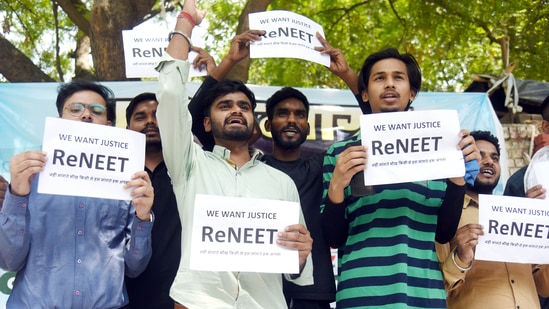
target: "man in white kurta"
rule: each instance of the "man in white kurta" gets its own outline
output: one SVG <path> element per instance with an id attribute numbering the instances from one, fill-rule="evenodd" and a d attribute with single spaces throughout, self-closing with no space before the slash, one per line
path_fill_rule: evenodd
<path id="1" fill-rule="evenodd" d="M 189 101 L 185 85 L 188 78 L 189 64 L 186 53 L 188 40 L 182 36 L 172 37 L 168 51 L 160 62 L 157 68 L 160 74 L 157 96 L 159 102 L 157 117 L 162 140 L 164 158 L 172 179 L 182 225 L 182 256 L 179 269 L 171 289 L 170 296 L 180 304 L 189 309 L 198 308 L 287 308 L 282 291 L 282 275 L 273 273 L 195 271 L 190 269 L 190 251 L 195 195 L 199 194 L 257 198 L 290 201 L 299 201 L 298 192 L 292 180 L 285 174 L 259 161 L 257 153 L 251 153 L 249 161 L 240 165 L 231 160 L 231 150 L 217 144 L 211 152 L 202 150 L 201 146 L 195 143 L 191 131 L 192 119 L 188 109 Z M 309 254 L 300 275 L 285 275 L 286 279 L 301 285 L 313 284 L 312 263 Z M 179 18 L 176 30 L 191 32 L 193 24 Z M 169 56 L 185 50 L 183 57 Z M 300 224 L 306 224 L 300 212 Z M 177 49 L 173 50 L 174 44 L 180 44 Z"/>

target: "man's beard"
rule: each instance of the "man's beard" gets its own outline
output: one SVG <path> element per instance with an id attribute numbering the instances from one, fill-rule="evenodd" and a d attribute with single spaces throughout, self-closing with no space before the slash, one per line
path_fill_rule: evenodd
<path id="1" fill-rule="evenodd" d="M 489 184 L 485 183 L 481 183 L 478 179 L 475 179 L 474 185 L 472 189 L 473 191 L 478 193 L 479 194 L 492 194 L 492 193 L 494 189 L 497 185 L 499 181 L 499 178 L 494 181 L 496 182 Z"/>
<path id="2" fill-rule="evenodd" d="M 155 140 L 153 141 L 147 141 L 146 144 L 146 148 L 147 150 L 158 149 L 162 149 L 162 145 L 160 140 Z"/>
<path id="3" fill-rule="evenodd" d="M 272 138 L 275 144 L 282 148 L 283 149 L 289 150 L 290 149 L 294 149 L 300 147 L 306 140 L 307 136 L 301 133 L 303 132 L 297 128 L 296 129 L 299 134 L 299 139 L 289 141 L 282 138 L 282 134 L 281 131 L 285 130 L 283 129 L 280 131 L 272 131 Z"/>
<path id="4" fill-rule="evenodd" d="M 235 141 L 245 141 L 249 140 L 253 133 L 253 128 L 246 125 L 246 129 L 233 129 L 225 130 L 223 126 L 221 128 L 212 122 L 212 132 L 214 137 L 218 139 L 228 140 Z"/>
<path id="5" fill-rule="evenodd" d="M 400 112 L 400 107 L 398 106 L 393 106 L 389 107 L 385 107 L 381 108 L 380 112 L 383 113 L 389 113 L 396 112 Z"/>
<path id="6" fill-rule="evenodd" d="M 157 137 L 146 137 L 146 150 L 162 149 L 161 141 L 159 135 L 156 136 Z M 154 125 L 149 125 L 139 131 L 147 136 L 147 131 L 151 130 L 152 129 L 156 131 L 159 134 L 158 129 L 158 127 Z"/>

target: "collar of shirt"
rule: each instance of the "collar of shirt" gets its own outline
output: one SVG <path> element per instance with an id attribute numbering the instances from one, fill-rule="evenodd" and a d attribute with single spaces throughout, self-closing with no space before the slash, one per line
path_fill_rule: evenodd
<path id="1" fill-rule="evenodd" d="M 463 209 L 464 209 L 470 206 L 473 206 L 478 208 L 479 205 L 477 200 L 470 196 L 466 194 L 464 198 L 464 200 Z"/>
<path id="2" fill-rule="evenodd" d="M 212 151 L 214 154 L 222 158 L 228 162 L 229 164 L 234 165 L 233 161 L 230 159 L 231 151 L 223 146 L 215 145 Z M 261 161 L 262 154 L 259 150 L 255 149 L 250 149 L 251 160 L 250 161 L 252 165 L 254 165 L 259 164 L 257 163 Z"/>

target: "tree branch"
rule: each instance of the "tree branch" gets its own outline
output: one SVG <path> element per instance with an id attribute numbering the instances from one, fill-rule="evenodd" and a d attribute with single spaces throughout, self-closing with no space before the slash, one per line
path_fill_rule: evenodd
<path id="1" fill-rule="evenodd" d="M 86 8 L 84 4 L 79 0 L 52 0 L 52 2 L 57 3 L 63 10 L 67 15 L 72 22 L 86 35 L 90 36 L 90 24 L 88 16 L 89 16 L 89 12 Z"/>
<path id="2" fill-rule="evenodd" d="M 24 54 L 19 50 L 0 33 L 0 53 L 4 59 L 9 59 L 9 61 L 3 61 L 0 67 L 0 72 L 5 78 L 11 82 L 54 82 L 56 81 L 46 74 L 38 67 Z"/>

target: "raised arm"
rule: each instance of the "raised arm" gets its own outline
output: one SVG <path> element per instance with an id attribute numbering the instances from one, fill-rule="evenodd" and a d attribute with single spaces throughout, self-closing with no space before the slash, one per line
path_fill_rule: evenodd
<path id="1" fill-rule="evenodd" d="M 363 114 L 368 114 L 372 112 L 369 105 L 364 104 L 361 94 L 359 91 L 359 79 L 356 73 L 349 66 L 341 50 L 333 47 L 317 32 L 316 35 L 322 45 L 314 48 L 322 54 L 326 54 L 330 55 L 330 65 L 328 69 L 337 76 L 344 81 L 352 92 Z"/>
<path id="2" fill-rule="evenodd" d="M 170 33 L 170 41 L 165 54 L 156 68 L 159 72 L 159 82 L 157 96 L 159 104 L 157 112 L 157 118 L 162 142 L 164 159 L 175 184 L 181 182 L 190 160 L 182 160 L 182 158 L 189 158 L 194 148 L 193 138 L 191 132 L 192 119 L 188 109 L 189 101 L 186 86 L 189 70 L 188 54 L 192 44 L 190 38 L 194 26 L 202 21 L 206 12 L 197 10 L 195 0 L 187 0 L 181 13 L 177 19 L 174 31 Z"/>
<path id="3" fill-rule="evenodd" d="M 218 81 L 223 80 L 234 66 L 239 62 L 249 56 L 249 48 L 250 42 L 262 40 L 260 36 L 265 32 L 261 30 L 248 30 L 237 35 L 233 38 L 229 52 L 222 60 L 215 70 L 213 70 L 211 76 Z"/>
<path id="4" fill-rule="evenodd" d="M 350 146 L 338 154 L 332 147 L 326 152 L 323 165 L 323 203 L 321 206 L 321 225 L 327 242 L 332 248 L 337 248 L 345 244 L 348 234 L 348 222 L 346 216 L 346 200 L 345 191 L 354 175 L 365 169 L 367 157 L 367 151 L 364 146 L 359 145 L 351 146 L 353 144 L 347 144 Z"/>
<path id="5" fill-rule="evenodd" d="M 176 59 L 187 60 L 190 49 L 192 44 L 190 39 L 194 26 L 201 23 L 204 17 L 206 12 L 197 10 L 196 4 L 196 0 L 188 0 L 184 2 L 183 10 L 178 16 L 174 31 L 172 32 L 172 36 L 167 48 L 167 53 Z"/>
<path id="6" fill-rule="evenodd" d="M 334 74 L 339 77 L 344 81 L 355 96 L 359 94 L 358 87 L 358 77 L 356 73 L 350 68 L 343 53 L 340 49 L 332 47 L 325 38 L 323 38 L 317 31 L 316 35 L 323 46 L 315 47 L 315 50 L 320 51 L 321 54 L 326 54 L 330 55 L 330 65 L 328 69 Z"/>

